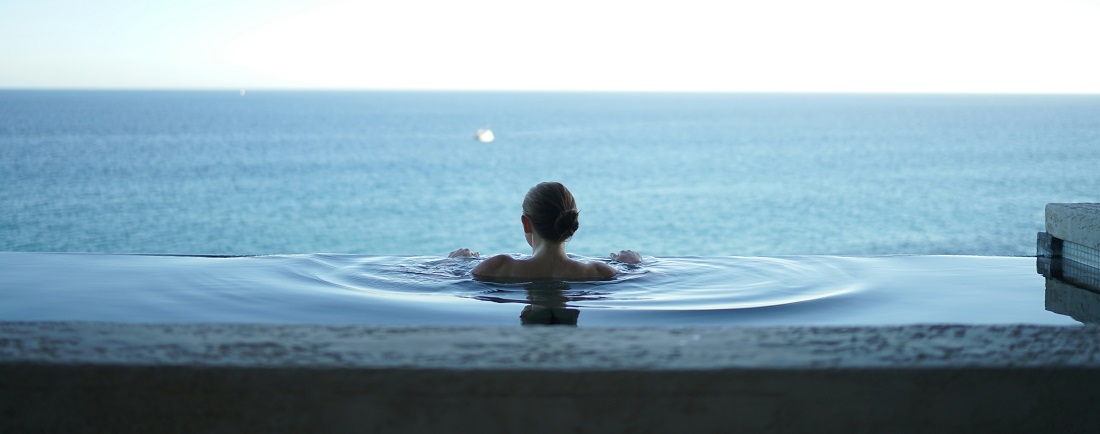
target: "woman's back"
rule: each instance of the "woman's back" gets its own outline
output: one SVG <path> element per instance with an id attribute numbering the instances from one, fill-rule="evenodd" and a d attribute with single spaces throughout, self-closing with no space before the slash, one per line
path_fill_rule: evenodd
<path id="1" fill-rule="evenodd" d="M 485 260 L 477 265 L 471 272 L 475 277 L 485 279 L 528 280 L 605 280 L 613 278 L 617 272 L 614 268 L 602 262 L 594 262 L 586 263 L 567 258 L 561 259 L 550 256 L 539 257 L 537 256 L 525 259 L 517 259 L 507 255 L 498 255 Z"/>

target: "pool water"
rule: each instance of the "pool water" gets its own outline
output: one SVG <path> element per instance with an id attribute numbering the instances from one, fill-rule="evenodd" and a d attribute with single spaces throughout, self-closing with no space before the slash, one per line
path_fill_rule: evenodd
<path id="1" fill-rule="evenodd" d="M 1044 309 L 1044 278 L 1036 273 L 1035 257 L 955 256 L 916 256 L 648 257 L 642 265 L 612 264 L 623 272 L 613 281 L 494 283 L 473 280 L 468 272 L 479 260 L 416 256 L 377 256 L 326 254 L 225 257 L 0 252 L 0 321 L 103 321 L 137 323 L 293 323 L 410 326 L 512 326 L 528 323 L 563 323 L 581 326 L 784 325 L 894 325 L 923 323 L 996 324 L 1081 324 L 1073 319 Z"/>

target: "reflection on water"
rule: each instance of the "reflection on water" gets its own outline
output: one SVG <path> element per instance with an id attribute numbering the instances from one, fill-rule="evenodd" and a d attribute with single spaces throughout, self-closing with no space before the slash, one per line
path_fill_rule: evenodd
<path id="1" fill-rule="evenodd" d="M 1094 292 L 1098 290 L 1074 285 L 1060 279 L 1048 278 L 1046 282 L 1045 308 L 1052 312 L 1068 316 L 1085 324 L 1100 324 L 1100 293 Z"/>
<path id="2" fill-rule="evenodd" d="M 529 304 L 523 308 L 520 314 L 521 324 L 526 325 L 577 325 L 580 309 L 566 308 L 566 303 L 569 299 L 565 295 L 565 291 L 570 290 L 568 282 L 533 282 L 525 285 Z"/>
<path id="3" fill-rule="evenodd" d="M 1069 259 L 1053 255 L 1045 256 L 1041 253 L 1037 259 L 1037 271 L 1046 278 L 1045 287 L 1045 308 L 1049 311 L 1068 316 L 1083 323 L 1090 324 L 1100 324 L 1100 269 Z"/>

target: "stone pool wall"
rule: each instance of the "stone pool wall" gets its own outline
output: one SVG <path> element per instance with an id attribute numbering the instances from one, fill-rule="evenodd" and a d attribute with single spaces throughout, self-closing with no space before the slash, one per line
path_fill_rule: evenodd
<path id="1" fill-rule="evenodd" d="M 507 328 L 397 328 L 237 325 L 131 325 L 96 323 L 0 323 L 0 432 L 725 432 L 735 431 L 934 432 L 1082 432 L 1100 426 L 1100 341 L 1097 327 L 911 325 L 904 327 L 600 329 L 543 326 Z"/>

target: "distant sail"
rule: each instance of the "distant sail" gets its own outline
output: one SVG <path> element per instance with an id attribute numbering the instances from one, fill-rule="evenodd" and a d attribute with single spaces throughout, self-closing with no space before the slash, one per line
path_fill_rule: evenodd
<path id="1" fill-rule="evenodd" d="M 484 129 L 479 129 L 475 134 L 475 138 L 479 141 L 483 143 L 489 143 L 494 141 L 495 137 L 493 132 L 490 129 L 486 128 Z"/>
<path id="2" fill-rule="evenodd" d="M 241 88 L 240 91 L 240 96 L 245 96 L 246 92 L 244 88 Z"/>

